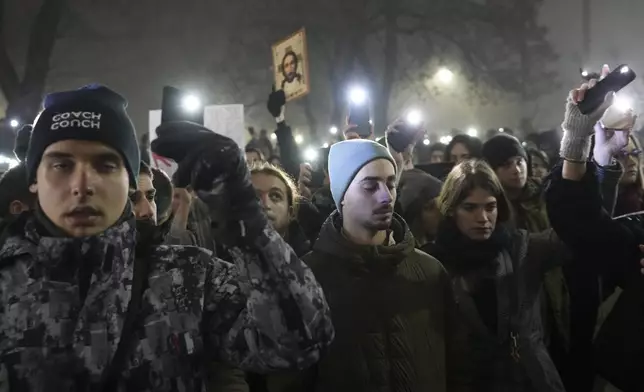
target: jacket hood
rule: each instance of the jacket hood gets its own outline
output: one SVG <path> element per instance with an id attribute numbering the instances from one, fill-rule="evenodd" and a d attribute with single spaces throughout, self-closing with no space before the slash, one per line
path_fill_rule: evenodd
<path id="1" fill-rule="evenodd" d="M 342 218 L 336 210 L 325 222 L 321 229 L 319 237 L 313 248 L 316 252 L 325 253 L 338 258 L 350 261 L 363 270 L 389 272 L 414 252 L 415 242 L 412 234 L 404 220 L 398 215 L 394 213 L 390 229 L 395 243 L 390 245 L 360 245 L 352 243 L 342 233 Z"/>

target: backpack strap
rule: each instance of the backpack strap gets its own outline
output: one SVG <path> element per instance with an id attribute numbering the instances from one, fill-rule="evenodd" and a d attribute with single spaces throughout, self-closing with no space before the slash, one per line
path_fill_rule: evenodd
<path id="1" fill-rule="evenodd" d="M 147 279 L 149 270 L 149 265 L 148 261 L 140 258 L 135 258 L 133 269 L 133 280 L 131 296 L 128 306 L 126 316 L 124 321 L 120 339 L 115 353 L 110 363 L 106 368 L 103 374 L 102 386 L 98 391 L 107 392 L 117 391 L 119 378 L 125 366 L 127 357 L 131 350 L 133 342 L 133 338 L 142 305 L 144 291 L 148 285 Z"/>

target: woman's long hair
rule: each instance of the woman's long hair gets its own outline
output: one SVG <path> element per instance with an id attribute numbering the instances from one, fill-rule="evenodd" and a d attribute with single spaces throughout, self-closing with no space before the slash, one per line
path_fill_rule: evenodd
<path id="1" fill-rule="evenodd" d="M 437 201 L 439 210 L 443 218 L 452 218 L 457 208 L 475 189 L 480 188 L 488 192 L 496 198 L 498 212 L 497 223 L 504 223 L 510 221 L 512 216 L 510 205 L 503 188 L 495 173 L 489 165 L 483 160 L 474 159 L 464 161 L 454 167 L 445 180 L 440 194 Z"/>

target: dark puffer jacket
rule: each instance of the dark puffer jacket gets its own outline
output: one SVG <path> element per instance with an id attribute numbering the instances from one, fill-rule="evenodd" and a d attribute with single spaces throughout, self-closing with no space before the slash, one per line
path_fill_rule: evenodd
<path id="1" fill-rule="evenodd" d="M 467 340 L 468 354 L 473 363 L 472 371 L 467 375 L 478 392 L 563 392 L 564 386 L 544 344 L 540 302 L 541 284 L 545 272 L 563 262 L 567 256 L 563 247 L 553 231 L 530 235 L 525 230 L 513 230 L 497 227 L 492 238 L 484 243 L 468 240 L 461 235 L 453 222 L 446 221 L 441 227 L 431 253 L 444 264 L 452 278 L 462 320 L 467 329 Z M 514 347 L 518 357 L 512 355 Z M 497 243 L 493 245 L 487 244 L 493 240 Z"/>
<path id="2" fill-rule="evenodd" d="M 460 359 L 459 351 L 462 347 L 457 339 L 457 327 L 454 323 L 456 314 L 454 298 L 446 271 L 437 260 L 415 249 L 413 237 L 404 221 L 396 214 L 392 226 L 393 244 L 378 246 L 360 246 L 352 243 L 341 234 L 342 220 L 336 211 L 325 223 L 311 253 L 304 257 L 305 262 L 310 266 L 324 290 L 333 315 L 336 337 L 328 352 L 314 369 L 309 370 L 306 385 L 300 390 L 324 392 L 416 392 L 457 390 L 447 386 L 458 380 Z"/>

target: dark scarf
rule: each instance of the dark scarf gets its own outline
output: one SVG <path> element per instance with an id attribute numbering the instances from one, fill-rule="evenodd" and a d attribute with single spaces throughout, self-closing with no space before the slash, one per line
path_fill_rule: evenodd
<path id="1" fill-rule="evenodd" d="M 461 233 L 453 219 L 448 218 L 443 220 L 439 225 L 438 231 L 435 242 L 433 246 L 434 251 L 432 255 L 442 262 L 448 270 L 452 273 L 460 275 L 464 275 L 475 271 L 484 270 L 488 272 L 495 273 L 496 267 L 494 263 L 499 253 L 504 249 L 509 248 L 511 240 L 509 230 L 502 224 L 497 224 L 496 228 L 489 239 L 484 241 L 478 241 L 472 240 Z"/>

